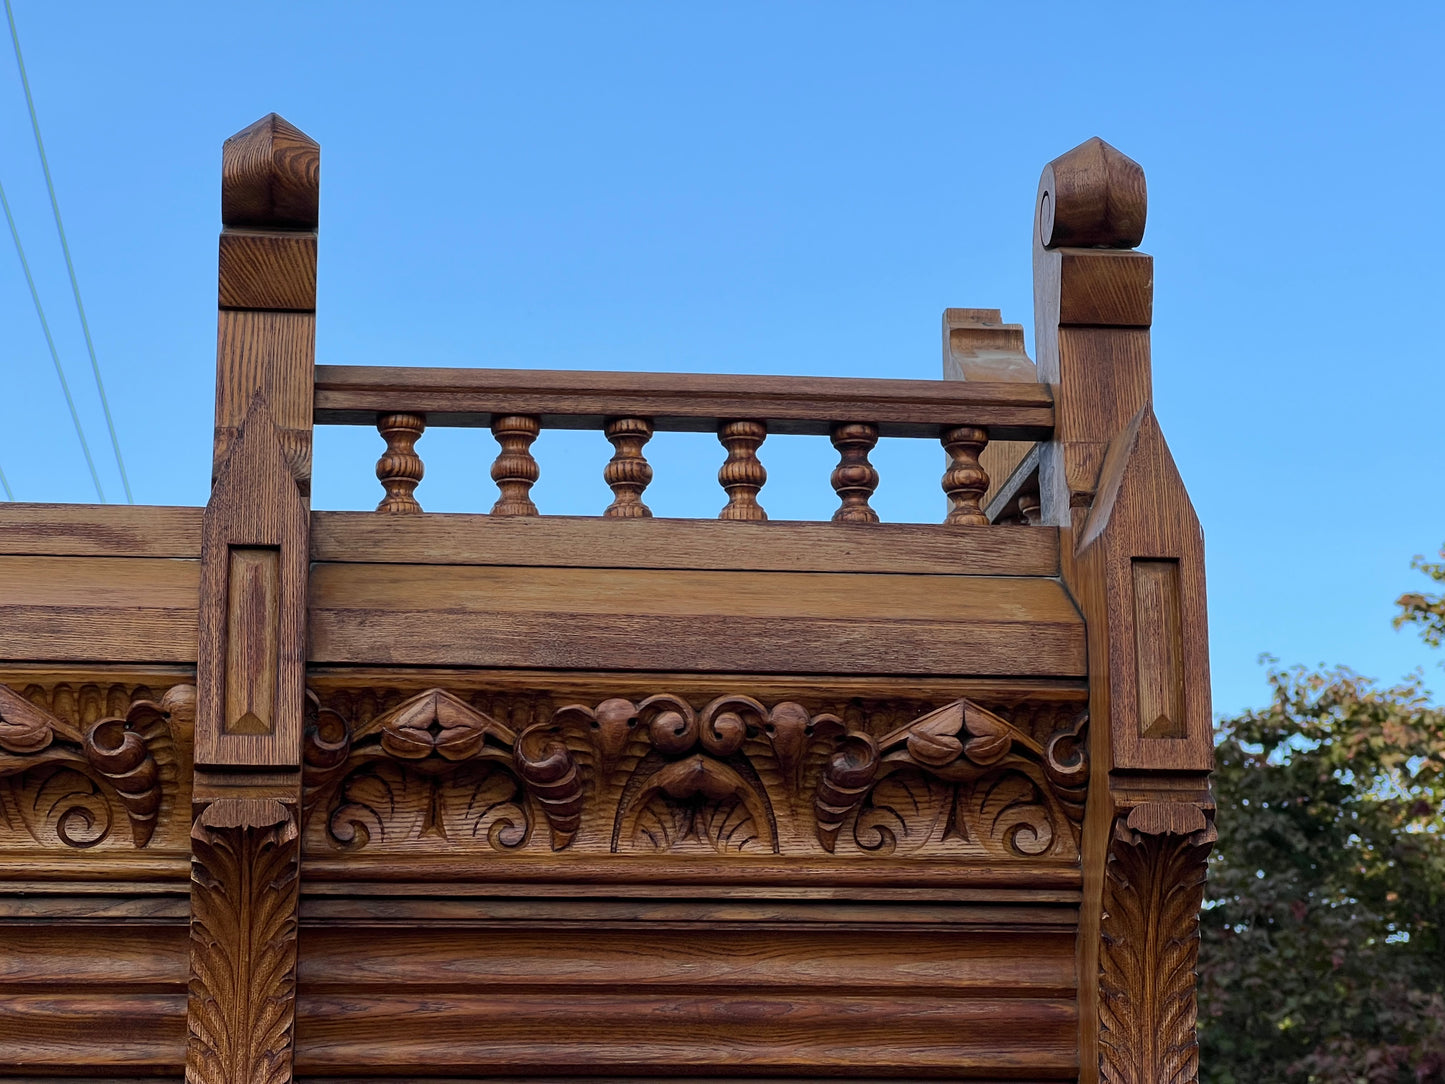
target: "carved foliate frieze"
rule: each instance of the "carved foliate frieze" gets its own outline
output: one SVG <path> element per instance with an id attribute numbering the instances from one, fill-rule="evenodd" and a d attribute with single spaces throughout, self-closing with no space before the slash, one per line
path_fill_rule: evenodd
<path id="1" fill-rule="evenodd" d="M 1207 857 L 1216 838 L 1211 809 L 1174 802 L 1149 802 L 1115 817 L 1106 869 L 1100 952 L 1099 1001 L 1100 1080 L 1109 1084 L 1193 1084 L 1198 1075 L 1198 1047 L 1196 1035 L 1196 973 L 1199 945 L 1198 919 L 1205 884 Z"/>
<path id="2" fill-rule="evenodd" d="M 1083 743 L 1084 705 L 1074 702 L 987 708 L 963 699 L 938 708 L 922 702 L 765 702 L 738 692 L 700 701 L 667 692 L 561 705 L 542 694 L 476 694 L 469 699 L 436 688 L 411 697 L 361 690 L 314 700 L 306 741 L 305 831 L 309 842 L 339 852 L 483 847 L 496 852 L 678 853 L 869 858 L 892 856 L 995 859 L 1076 858 L 1089 768 Z"/>
<path id="3" fill-rule="evenodd" d="M 157 828 L 175 806 L 189 768 L 190 727 L 194 712 L 194 687 L 187 685 L 174 686 L 159 697 L 145 686 L 59 683 L 51 686 L 30 685 L 20 691 L 0 683 L 0 844 L 85 849 L 101 846 L 148 847 L 157 836 Z"/>
<path id="4" fill-rule="evenodd" d="M 189 1084 L 290 1084 L 294 1017 L 299 839 L 295 804 L 274 799 L 237 797 L 216 799 L 200 809 L 192 825 L 192 873 L 187 1068 Z"/>
<path id="5" fill-rule="evenodd" d="M 544 718 L 514 728 L 444 690 L 433 689 L 369 716 L 364 706 L 350 719 L 334 706 L 313 702 L 304 745 L 307 818 L 317 841 L 337 850 L 381 849 L 427 841 L 458 845 L 478 844 L 500 851 L 516 851 L 536 845 L 560 850 L 574 838 L 581 818 L 582 784 L 575 760 Z"/>

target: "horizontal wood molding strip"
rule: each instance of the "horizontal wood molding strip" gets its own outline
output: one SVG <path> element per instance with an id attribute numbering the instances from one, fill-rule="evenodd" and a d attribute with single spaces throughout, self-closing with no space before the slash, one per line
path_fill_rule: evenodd
<path id="1" fill-rule="evenodd" d="M 0 659 L 22 661 L 90 661 L 110 663 L 190 663 L 196 659 L 199 561 L 155 558 L 0 556 Z"/>
<path id="2" fill-rule="evenodd" d="M 650 418 L 656 430 L 712 432 L 718 419 L 748 418 L 766 423 L 769 434 L 828 434 L 832 422 L 865 421 L 878 425 L 880 436 L 937 437 L 940 425 L 986 426 L 992 439 L 1041 440 L 1052 434 L 1054 411 L 1050 389 L 1043 384 L 849 378 L 408 367 L 317 366 L 314 407 L 316 424 L 375 425 L 377 413 L 425 413 L 428 426 L 489 426 L 494 415 L 538 415 L 544 428 L 602 429 L 606 418 L 623 415 Z"/>
<path id="3" fill-rule="evenodd" d="M 67 556 L 162 557 L 199 559 L 202 508 L 131 505 L 76 505 L 0 503 L 0 555 Z"/>
<path id="4" fill-rule="evenodd" d="M 1050 934 L 1011 931 L 985 935 L 974 932 L 942 933 L 932 929 L 878 933 L 850 931 L 846 938 L 835 928 L 757 932 L 744 923 L 715 929 L 704 939 L 691 929 L 658 929 L 643 923 L 624 931 L 535 929 L 516 931 L 458 928 L 372 929 L 361 945 L 353 928 L 306 928 L 307 945 L 297 969 L 301 993 L 394 992 L 409 990 L 466 994 L 486 986 L 505 999 L 514 988 L 616 989 L 689 992 L 686 988 L 854 993 L 928 991 L 957 996 L 1068 998 L 1075 994 L 1073 931 Z"/>
<path id="5" fill-rule="evenodd" d="M 491 993 L 418 997 L 414 995 L 332 996 L 300 992 L 297 999 L 296 1067 L 298 1074 L 372 1071 L 419 1073 L 492 1067 L 497 1071 L 559 1072 L 584 1062 L 590 1070 L 642 1073 L 686 1067 L 701 1072 L 867 1071 L 896 1073 L 911 1080 L 1008 1075 L 1031 1080 L 1074 1080 L 1077 1073 L 1077 1005 L 1069 999 L 912 997 L 781 996 L 758 991 L 732 996 L 649 996 L 565 992 L 497 997 Z"/>
<path id="6" fill-rule="evenodd" d="M 1059 574 L 1058 531 L 1054 528 L 950 527 L 938 524 L 873 524 L 860 527 L 827 523 L 776 521 L 758 523 L 676 519 L 622 519 L 560 516 L 495 518 L 487 515 L 455 513 L 381 517 L 369 512 L 317 512 L 312 515 L 312 555 L 315 560 L 410 564 L 559 565 L 574 567 L 872 573 L 920 573 L 1004 576 L 1053 576 Z"/>
<path id="7" fill-rule="evenodd" d="M 321 563 L 312 570 L 309 660 L 321 664 L 461 666 L 792 673 L 1001 675 L 1079 677 L 1086 672 L 1082 621 L 1058 582 L 1040 578 L 591 570 Z"/>
<path id="8" fill-rule="evenodd" d="M 1059 582 L 1047 578 L 865 574 L 841 575 L 813 572 L 739 572 L 719 570 L 658 570 L 378 564 L 327 562 L 313 565 L 310 603 L 314 611 L 353 610 L 487 615 L 569 612 L 576 615 L 714 618 L 830 618 L 876 622 L 931 621 L 1082 627 L 1082 620 Z"/>
<path id="9" fill-rule="evenodd" d="M 1080 879 L 1078 863 L 1038 860 L 1013 866 L 895 858 L 848 862 L 756 857 L 715 860 L 694 857 L 660 867 L 657 860 L 620 855 L 584 856 L 569 860 L 509 857 L 506 862 L 478 863 L 474 855 L 328 856 L 323 853 L 308 857 L 308 896 L 355 890 L 355 882 L 376 882 L 392 892 L 397 882 L 411 882 L 418 891 L 426 884 L 442 884 L 460 894 L 490 894 L 512 891 L 524 896 L 538 884 L 565 885 L 569 894 L 594 895 L 601 889 L 620 898 L 641 895 L 646 898 L 677 896 L 684 886 L 708 886 L 711 899 L 758 895 L 757 890 L 768 886 L 785 888 L 781 898 L 805 900 L 819 894 L 842 899 L 868 899 L 867 889 L 887 890 L 890 895 L 926 899 L 946 890 L 949 899 L 1017 904 L 1076 903 Z"/>
<path id="10" fill-rule="evenodd" d="M 0 1017 L 0 1052 L 4 1052 L 6 1076 L 18 1071 L 29 1076 L 21 1079 L 109 1070 L 102 1079 L 113 1081 L 132 1075 L 178 1079 L 185 1061 L 186 1035 L 186 994 L 183 985 L 173 993 L 137 994 L 94 993 L 2 995 L 5 1011 Z"/>

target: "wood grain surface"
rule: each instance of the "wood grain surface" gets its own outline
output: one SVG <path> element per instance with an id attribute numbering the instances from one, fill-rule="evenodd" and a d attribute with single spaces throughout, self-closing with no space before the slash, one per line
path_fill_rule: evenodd
<path id="1" fill-rule="evenodd" d="M 827 435 L 833 421 L 867 421 L 878 425 L 880 435 L 936 438 L 939 425 L 984 425 L 996 439 L 1047 440 L 1053 425 L 1053 398 L 1044 384 L 746 375 L 640 373 L 322 365 L 316 369 L 315 418 L 317 424 L 373 425 L 377 413 L 401 411 L 426 414 L 430 426 L 491 426 L 494 415 L 539 415 L 543 428 L 602 429 L 610 416 L 650 417 L 657 431 L 712 432 L 719 420 L 752 419 L 766 423 L 768 433 Z"/>

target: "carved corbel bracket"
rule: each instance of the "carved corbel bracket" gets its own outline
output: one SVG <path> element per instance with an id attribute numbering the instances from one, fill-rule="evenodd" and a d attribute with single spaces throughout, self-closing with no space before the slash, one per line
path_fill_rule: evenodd
<path id="1" fill-rule="evenodd" d="M 273 798 L 225 797 L 203 805 L 193 821 L 187 1081 L 196 1084 L 290 1084 L 294 1018 L 299 842 L 296 804 Z"/>
<path id="2" fill-rule="evenodd" d="M 1105 873 L 1099 977 L 1099 1044 L 1100 1080 L 1110 1084 L 1192 1084 L 1198 1073 L 1196 973 L 1199 946 L 1198 917 L 1203 898 L 1207 858 L 1216 837 L 1212 806 L 1173 801 L 1146 801 L 1120 813 L 1114 818 Z"/>
<path id="3" fill-rule="evenodd" d="M 154 835 L 162 800 L 162 779 L 154 748 L 168 738 L 171 709 L 185 697 L 179 686 L 160 703 L 144 698 L 103 705 L 104 715 L 87 724 L 48 711 L 0 683 L 0 778 L 25 777 L 14 797 L 27 830 L 38 843 L 56 842 L 78 849 L 96 845 L 109 836 L 117 806 L 129 823 L 134 846 L 145 847 Z M 193 695 L 190 685 L 182 688 Z"/>

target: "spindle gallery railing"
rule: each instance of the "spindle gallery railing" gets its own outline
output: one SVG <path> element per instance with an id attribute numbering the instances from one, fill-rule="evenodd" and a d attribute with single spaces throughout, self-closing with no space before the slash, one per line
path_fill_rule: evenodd
<path id="1" fill-rule="evenodd" d="M 500 447 L 490 473 L 500 492 L 492 516 L 538 516 L 529 492 L 541 473 L 530 448 L 542 429 L 601 430 L 616 451 L 601 473 L 615 496 L 604 517 L 645 518 L 652 514 L 642 497 L 654 474 L 643 449 L 655 432 L 715 432 L 727 455 L 717 477 L 728 499 L 718 519 L 764 522 L 768 517 L 758 496 L 768 477 L 759 452 L 769 433 L 827 435 L 841 457 L 829 480 L 840 500 L 833 522 L 875 524 L 880 518 L 868 503 L 880 480 L 868 457 L 881 436 L 938 439 L 950 458 L 940 483 L 950 502 L 945 522 L 953 526 L 988 524 L 982 503 L 990 480 L 979 459 L 990 439 L 1045 442 L 1053 433 L 1053 403 L 1047 384 L 1022 383 L 511 370 L 318 366 L 314 415 L 319 424 L 375 424 L 387 446 L 375 469 L 385 492 L 377 512 L 421 513 L 415 490 L 425 471 L 416 443 L 428 426 L 489 427 Z"/>

